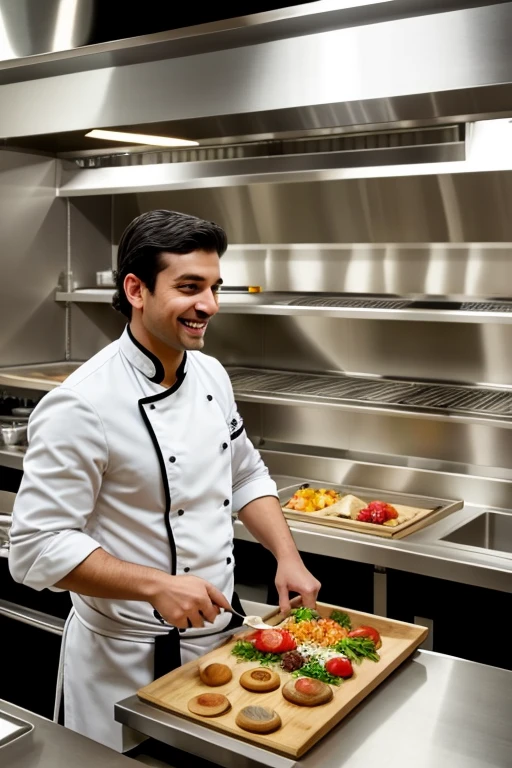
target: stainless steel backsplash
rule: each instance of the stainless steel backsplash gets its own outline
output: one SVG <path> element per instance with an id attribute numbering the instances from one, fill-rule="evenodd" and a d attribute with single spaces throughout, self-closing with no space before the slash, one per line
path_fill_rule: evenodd
<path id="1" fill-rule="evenodd" d="M 324 318 L 225 315 L 221 313 L 210 323 L 205 350 L 225 363 L 305 371 L 331 371 L 372 374 L 428 380 L 512 385 L 512 325 L 439 323 L 332 319 Z"/>
<path id="2" fill-rule="evenodd" d="M 512 173 L 495 173 L 373 179 L 301 184 L 263 184 L 241 187 L 117 196 L 115 200 L 114 241 L 134 215 L 155 208 L 179 210 L 213 220 L 225 226 L 232 244 L 222 260 L 222 275 L 227 285 L 261 285 L 266 291 L 309 291 L 436 295 L 467 297 L 512 297 Z M 512 325 L 360 320 L 297 316 L 221 315 L 210 326 L 205 350 L 226 364 L 301 371 L 329 371 L 370 374 L 425 380 L 512 385 Z M 472 471 L 506 477 L 512 468 L 512 431 L 489 424 L 461 424 L 402 416 L 349 412 L 320 407 L 239 402 L 249 433 L 254 439 L 361 455 L 378 455 L 415 465 L 425 462 L 436 469 L 472 466 Z"/>
<path id="3" fill-rule="evenodd" d="M 182 211 L 214 221 L 224 226 L 232 243 L 269 243 L 278 244 L 301 243 L 461 243 L 512 242 L 512 172 L 496 172 L 416 176 L 279 184 L 262 183 L 244 186 L 151 193 L 118 195 L 115 200 L 115 220 L 114 235 L 117 239 L 126 225 L 136 213 L 158 208 Z"/>

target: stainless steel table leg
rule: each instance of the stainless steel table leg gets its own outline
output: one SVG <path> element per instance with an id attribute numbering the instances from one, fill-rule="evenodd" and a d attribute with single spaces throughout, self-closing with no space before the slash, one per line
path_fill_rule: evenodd
<path id="1" fill-rule="evenodd" d="M 374 614 L 385 617 L 387 614 L 387 575 L 386 568 L 379 566 L 374 566 L 373 587 L 374 585 L 373 610 Z"/>

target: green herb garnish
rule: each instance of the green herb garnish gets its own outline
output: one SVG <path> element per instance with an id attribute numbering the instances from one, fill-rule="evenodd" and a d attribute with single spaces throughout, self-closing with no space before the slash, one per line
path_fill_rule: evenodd
<path id="1" fill-rule="evenodd" d="M 316 679 L 329 684 L 337 686 L 344 680 L 338 676 L 334 676 L 328 673 L 323 665 L 319 663 L 316 657 L 311 657 L 307 663 L 299 669 L 292 673 L 292 677 L 300 677 L 304 676 Z"/>
<path id="2" fill-rule="evenodd" d="M 237 657 L 239 662 L 248 661 L 258 661 L 263 666 L 281 663 L 282 658 L 280 654 L 268 653 L 262 652 L 256 649 L 252 643 L 247 641 L 238 641 L 234 646 L 231 653 Z"/>
<path id="3" fill-rule="evenodd" d="M 344 612 L 336 610 L 333 610 L 330 615 L 330 618 L 349 631 L 351 631 L 352 627 L 351 625 L 351 621 L 348 615 Z"/>
<path id="4" fill-rule="evenodd" d="M 304 607 L 299 607 L 291 610 L 291 614 L 294 618 L 296 623 L 303 621 L 307 621 L 320 618 L 320 614 L 316 610 Z"/>
<path id="5" fill-rule="evenodd" d="M 375 662 L 379 661 L 380 657 L 375 648 L 375 644 L 371 639 L 364 637 L 352 638 L 348 637 L 342 639 L 336 644 L 335 649 L 357 664 L 360 664 L 363 658 L 367 658 Z"/>

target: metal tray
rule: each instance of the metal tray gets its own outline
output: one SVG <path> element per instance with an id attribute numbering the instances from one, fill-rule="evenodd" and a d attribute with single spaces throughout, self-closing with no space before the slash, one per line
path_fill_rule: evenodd
<path id="1" fill-rule="evenodd" d="M 464 500 L 453 500 L 430 497 L 356 486 L 332 484 L 312 479 L 306 479 L 278 490 L 278 496 L 286 518 L 293 520 L 344 529 L 358 533 L 394 539 L 402 538 L 431 524 L 462 508 L 464 504 Z M 365 523 L 346 518 L 312 516 L 308 513 L 302 513 L 284 509 L 284 505 L 296 491 L 306 484 L 313 487 L 333 489 L 340 492 L 344 495 L 351 494 L 366 502 L 378 499 L 396 505 L 410 507 L 423 511 L 416 517 L 394 528 L 370 523 Z"/>
<path id="2" fill-rule="evenodd" d="M 34 725 L 11 715 L 0 709 L 0 764 L 8 766 L 8 763 L 4 763 L 4 758 L 5 751 L 12 749 L 32 733 L 34 729 Z"/>

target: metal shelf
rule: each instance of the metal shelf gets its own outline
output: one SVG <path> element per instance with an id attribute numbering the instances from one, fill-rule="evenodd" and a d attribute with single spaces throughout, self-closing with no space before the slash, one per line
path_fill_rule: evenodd
<path id="1" fill-rule="evenodd" d="M 477 423 L 512 428 L 512 389 L 466 385 L 436 384 L 343 374 L 316 374 L 241 367 L 227 367 L 237 401 L 295 405 L 310 405 L 390 415 L 411 416 L 416 418 L 457 421 L 464 423 Z"/>
<path id="2" fill-rule="evenodd" d="M 0 466 L 23 470 L 23 464 L 26 448 L 13 446 L 11 447 L 2 446 L 0 449 Z"/>
<path id="3" fill-rule="evenodd" d="M 62 382 L 82 364 L 82 361 L 61 361 L 63 362 L 46 363 L 4 367 L 0 367 L 0 385 L 7 386 L 12 388 L 46 392 L 59 386 Z"/>
<path id="4" fill-rule="evenodd" d="M 56 302 L 90 303 L 100 303 L 111 304 L 115 289 L 111 288 L 86 288 L 68 292 L 56 291 L 55 298 Z"/>
<path id="5" fill-rule="evenodd" d="M 495 300 L 453 301 L 434 301 L 411 299 L 404 297 L 361 296 L 347 297 L 290 294 L 273 292 L 254 294 L 239 292 L 230 293 L 226 291 L 220 293 L 220 305 L 222 313 L 243 314 L 297 316 L 311 316 L 348 319 L 395 320 L 430 322 L 487 323 L 512 324 L 512 302 Z M 54 298 L 59 302 L 111 304 L 114 293 L 113 288 L 86 288 L 68 292 L 57 291 Z M 454 304 L 458 305 L 457 309 L 452 308 Z"/>

